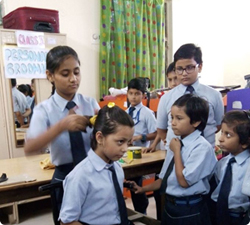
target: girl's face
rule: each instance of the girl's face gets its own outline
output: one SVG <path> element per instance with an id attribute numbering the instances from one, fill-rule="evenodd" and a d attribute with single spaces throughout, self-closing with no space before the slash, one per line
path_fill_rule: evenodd
<path id="1" fill-rule="evenodd" d="M 172 129 L 175 135 L 180 136 L 181 136 L 182 140 L 184 138 L 193 132 L 200 123 L 201 122 L 195 122 L 194 124 L 190 124 L 190 119 L 186 113 L 184 112 L 185 107 L 182 107 L 172 106 L 171 110 L 171 114 L 172 122 L 171 120 L 172 125 Z"/>
<path id="2" fill-rule="evenodd" d="M 240 142 L 238 134 L 234 132 L 232 127 L 229 127 L 226 123 L 222 123 L 221 130 L 221 135 L 219 139 L 221 149 L 225 152 L 231 153 L 232 154 L 236 156 L 237 155 L 243 151 L 244 151 L 243 148 L 247 146 L 240 144 Z"/>
<path id="3" fill-rule="evenodd" d="M 127 126 L 122 125 L 118 125 L 115 133 L 108 135 L 105 138 L 100 131 L 96 133 L 97 144 L 98 144 L 96 151 L 95 149 L 96 154 L 102 158 L 106 163 L 110 163 L 110 161 L 116 161 L 120 159 L 128 149 L 129 142 L 132 138 L 134 133 L 134 128 Z"/>
<path id="4" fill-rule="evenodd" d="M 81 79 L 80 70 L 80 66 L 78 62 L 73 56 L 70 56 L 64 60 L 61 64 L 59 68 L 52 74 L 48 71 L 46 71 L 48 78 L 50 82 L 54 82 L 56 89 L 57 93 L 62 97 L 67 100 L 72 100 L 79 87 Z"/>

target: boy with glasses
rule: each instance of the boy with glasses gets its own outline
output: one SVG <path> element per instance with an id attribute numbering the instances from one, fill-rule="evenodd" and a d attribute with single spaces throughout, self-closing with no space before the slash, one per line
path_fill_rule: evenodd
<path id="1" fill-rule="evenodd" d="M 198 76 L 202 69 L 203 63 L 202 58 L 202 54 L 201 49 L 193 44 L 185 44 L 178 49 L 174 55 L 175 71 L 181 83 L 181 84 L 176 87 L 166 94 L 161 97 L 158 107 L 157 114 L 157 132 L 160 136 L 163 141 L 166 137 L 166 148 L 168 151 L 170 140 L 175 137 L 176 137 L 171 127 L 171 120 L 170 111 L 171 107 L 175 101 L 184 94 L 191 93 L 203 98 L 208 101 L 209 105 L 209 115 L 206 127 L 202 135 L 206 138 L 209 143 L 214 147 L 215 145 L 215 133 L 220 130 L 221 121 L 224 113 L 224 109 L 221 94 L 216 90 L 206 85 L 199 83 Z"/>

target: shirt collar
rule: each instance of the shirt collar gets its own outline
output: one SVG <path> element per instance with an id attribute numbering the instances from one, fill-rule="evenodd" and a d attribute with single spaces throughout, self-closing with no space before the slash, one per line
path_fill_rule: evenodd
<path id="1" fill-rule="evenodd" d="M 89 159 L 96 171 L 100 171 L 104 169 L 108 169 L 109 167 L 113 166 L 113 161 L 111 164 L 107 164 L 103 159 L 101 159 L 91 148 L 88 153 L 88 157 Z"/>
<path id="2" fill-rule="evenodd" d="M 53 100 L 54 99 L 61 110 L 62 111 L 64 111 L 68 102 L 69 101 L 65 99 L 60 96 L 56 91 L 55 89 L 55 92 L 53 96 Z M 74 98 L 71 100 L 74 101 L 77 106 L 79 106 L 79 102 L 77 96 L 77 94 L 75 94 Z"/>
<path id="3" fill-rule="evenodd" d="M 195 92 L 197 92 L 199 84 L 199 79 L 197 79 L 196 82 L 191 85 L 194 89 Z M 184 95 L 185 94 L 187 87 L 186 85 L 180 84 L 179 87 L 181 91 L 181 93 L 182 91 Z"/>
<path id="4" fill-rule="evenodd" d="M 196 130 L 187 136 L 183 139 L 181 140 L 183 144 L 183 146 L 187 147 L 189 145 L 193 144 L 194 140 L 195 140 L 200 137 L 201 133 L 201 131 L 200 131 L 196 129 Z"/>
<path id="5" fill-rule="evenodd" d="M 235 159 L 237 163 L 238 164 L 240 165 L 246 161 L 250 156 L 250 154 L 249 149 L 247 149 L 245 150 L 239 154 L 235 156 L 231 154 L 230 155 L 229 159 L 232 159 L 230 158 L 235 157 Z"/>
<path id="6" fill-rule="evenodd" d="M 138 111 L 143 105 L 141 101 L 138 105 L 134 106 L 135 107 L 135 111 Z M 131 109 L 131 106 L 130 107 Z"/>

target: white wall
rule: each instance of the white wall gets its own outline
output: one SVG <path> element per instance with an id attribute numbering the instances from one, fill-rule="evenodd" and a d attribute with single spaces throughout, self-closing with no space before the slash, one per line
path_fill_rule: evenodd
<path id="1" fill-rule="evenodd" d="M 245 88 L 246 82 L 244 79 L 244 75 L 250 74 L 250 28 L 249 30 L 250 22 L 249 16 L 250 4 L 250 0 L 240 0 L 236 1 L 228 0 L 173 0 L 173 53 L 183 44 L 188 43 L 194 43 L 201 47 L 203 54 L 203 70 L 201 74 L 201 81 L 204 83 L 214 85 L 240 85 Z"/>
<path id="2" fill-rule="evenodd" d="M 98 62 L 99 56 L 99 45 L 92 44 L 91 39 L 93 33 L 99 33 L 100 16 L 100 0 L 70 0 L 72 1 L 64 0 L 4 0 L 4 10 L 5 14 L 9 13 L 19 7 L 23 7 L 25 6 L 41 8 L 59 10 L 60 33 L 67 34 L 67 44 L 76 50 L 80 58 L 81 64 L 81 68 L 82 80 L 79 92 L 89 96 L 95 97 L 98 101 L 99 97 L 99 90 L 98 86 L 99 84 L 98 80 L 99 68 Z"/>

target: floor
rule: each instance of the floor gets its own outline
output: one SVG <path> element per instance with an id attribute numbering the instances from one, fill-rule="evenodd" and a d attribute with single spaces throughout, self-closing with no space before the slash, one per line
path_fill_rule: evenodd
<path id="1" fill-rule="evenodd" d="M 20 205 L 18 206 L 19 216 L 19 224 L 22 225 L 35 225 L 33 224 L 40 225 L 53 225 L 52 216 L 51 210 L 50 199 L 44 199 L 46 200 L 42 200 L 25 204 Z M 147 210 L 147 214 L 149 217 L 156 218 L 155 201 L 153 197 L 149 197 L 149 205 Z M 9 225 L 7 216 L 1 211 L 0 212 L 0 225 Z M 126 203 L 127 207 L 133 209 L 133 206 L 130 198 L 126 198 Z"/>

